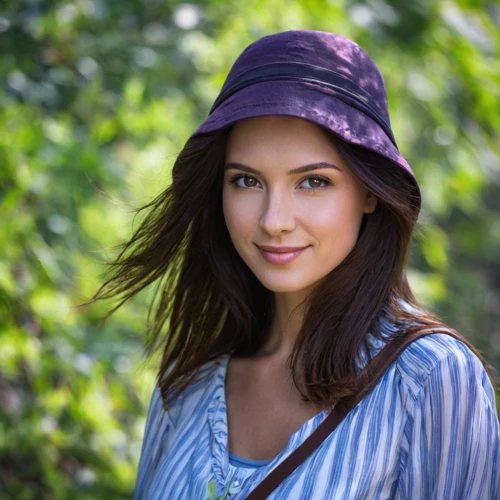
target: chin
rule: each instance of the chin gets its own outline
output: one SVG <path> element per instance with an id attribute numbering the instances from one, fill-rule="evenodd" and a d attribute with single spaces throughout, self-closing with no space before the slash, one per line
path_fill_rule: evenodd
<path id="1" fill-rule="evenodd" d="M 317 281 L 290 279 L 272 279 L 268 276 L 264 277 L 256 275 L 257 278 L 261 283 L 264 287 L 273 292 L 278 293 L 293 293 L 302 292 L 307 290 L 311 288 Z"/>

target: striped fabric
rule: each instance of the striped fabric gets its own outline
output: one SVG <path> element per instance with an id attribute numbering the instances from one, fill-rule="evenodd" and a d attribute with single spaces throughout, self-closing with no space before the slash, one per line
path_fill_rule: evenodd
<path id="1" fill-rule="evenodd" d="M 275 500 L 339 499 L 358 500 L 400 499 L 431 500 L 500 500 L 500 430 L 493 389 L 481 362 L 463 343 L 445 334 L 434 334 L 417 340 L 406 349 L 380 380 L 373 391 L 346 418 L 312 456 L 311 456 L 268 497 Z M 229 463 L 227 444 L 227 420 L 224 383 L 229 354 L 204 365 L 197 380 L 176 401 L 168 413 L 163 410 L 158 389 L 154 390 L 146 424 L 134 500 L 208 500 L 210 481 L 217 496 L 235 500 L 243 500 L 256 485 L 318 426 L 328 413 L 320 412 L 291 436 L 286 448 L 267 465 L 257 468 L 235 467 Z M 360 370 L 365 359 L 361 355 L 358 359 Z"/>

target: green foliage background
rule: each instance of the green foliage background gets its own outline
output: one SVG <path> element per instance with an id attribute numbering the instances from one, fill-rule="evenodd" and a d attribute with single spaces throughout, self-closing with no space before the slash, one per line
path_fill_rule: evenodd
<path id="1" fill-rule="evenodd" d="M 495 367 L 500 369 L 500 28 L 500 5 L 496 2 L 465 0 L 381 0 L 350 2 L 335 0 L 209 0 L 186 4 L 164 0 L 2 0 L 0 10 L 0 499 L 124 499 L 132 496 L 146 409 L 154 379 L 154 365 L 143 363 L 141 349 L 147 311 L 147 294 L 135 299 L 99 328 L 98 322 L 112 304 L 99 304 L 81 311 L 72 307 L 92 296 L 117 245 L 130 235 L 134 226 L 133 211 L 169 182 L 169 168 L 184 142 L 205 116 L 236 56 L 254 39 L 275 31 L 304 28 L 337 32 L 358 42 L 379 65 L 386 80 L 393 128 L 401 150 L 413 168 L 423 191 L 423 210 L 411 260 L 410 279 L 418 298 L 471 340 Z"/>

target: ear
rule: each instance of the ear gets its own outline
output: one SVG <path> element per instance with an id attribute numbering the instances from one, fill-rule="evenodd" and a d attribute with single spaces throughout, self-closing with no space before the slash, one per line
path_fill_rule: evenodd
<path id="1" fill-rule="evenodd" d="M 365 200 L 364 208 L 363 209 L 364 213 L 373 213 L 377 205 L 377 199 L 372 193 L 368 192 L 367 192 Z"/>

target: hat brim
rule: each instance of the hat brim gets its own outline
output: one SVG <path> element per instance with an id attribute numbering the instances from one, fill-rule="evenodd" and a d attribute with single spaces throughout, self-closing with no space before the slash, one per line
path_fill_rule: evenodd
<path id="1" fill-rule="evenodd" d="M 323 88 L 319 89 L 317 85 L 305 82 L 277 80 L 256 83 L 241 90 L 234 94 L 217 107 L 194 133 L 193 136 L 215 131 L 231 125 L 238 121 L 248 118 L 267 115 L 288 116 L 302 118 L 328 129 L 345 141 L 371 150 L 396 163 L 409 173 L 414 182 L 420 198 L 420 191 L 414 175 L 409 165 L 383 130 L 374 120 L 359 110 L 336 98 L 334 94 Z"/>

